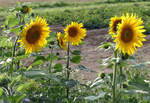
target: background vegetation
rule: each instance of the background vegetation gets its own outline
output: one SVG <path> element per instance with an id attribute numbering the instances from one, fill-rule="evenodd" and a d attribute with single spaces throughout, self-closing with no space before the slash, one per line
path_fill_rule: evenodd
<path id="1" fill-rule="evenodd" d="M 149 32 L 150 34 L 150 26 L 149 28 L 150 21 L 149 23 L 150 15 L 149 13 L 150 9 L 150 2 L 142 2 L 145 1 L 150 1 L 148 0 L 102 0 L 98 1 L 99 0 L 92 2 L 77 2 L 73 3 L 61 1 L 62 2 L 55 2 L 49 3 L 51 2 L 40 2 L 28 3 L 33 9 L 32 13 L 33 12 L 37 15 L 41 16 L 47 19 L 49 24 L 52 25 L 57 24 L 65 26 L 71 22 L 71 21 L 75 21 L 84 23 L 84 24 L 87 29 L 91 29 L 102 28 L 108 27 L 110 18 L 111 17 L 116 15 L 119 16 L 123 13 L 129 12 L 130 13 L 135 13 L 144 20 L 144 24 L 148 34 Z M 8 9 L 6 8 L 2 8 L 1 6 L 0 11 L 0 17 L 1 15 L 0 21 L 3 21 Z"/>

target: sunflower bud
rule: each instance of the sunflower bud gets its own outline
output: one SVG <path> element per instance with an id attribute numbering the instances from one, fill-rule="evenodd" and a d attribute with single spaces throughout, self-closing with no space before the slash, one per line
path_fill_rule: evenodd
<path id="1" fill-rule="evenodd" d="M 7 85 L 8 85 L 8 84 L 10 81 L 7 77 L 2 74 L 0 76 L 0 86 L 3 87 Z"/>
<path id="2" fill-rule="evenodd" d="M 107 100 L 111 99 L 111 96 L 107 94 L 104 96 L 105 100 Z"/>
<path id="3" fill-rule="evenodd" d="M 130 57 L 129 56 L 126 52 L 126 54 L 121 53 L 121 56 L 122 60 L 126 60 Z"/>
<path id="4" fill-rule="evenodd" d="M 22 13 L 27 14 L 25 13 L 30 13 L 31 12 L 31 8 L 28 6 L 23 6 L 21 10 Z"/>
<path id="5" fill-rule="evenodd" d="M 126 84 L 125 82 L 123 85 L 123 88 L 127 88 L 128 86 L 127 82 Z"/>
<path id="6" fill-rule="evenodd" d="M 51 41 L 50 44 L 50 45 L 54 45 L 55 43 L 55 41 Z"/>
<path id="7" fill-rule="evenodd" d="M 58 56 L 61 54 L 58 52 L 55 54 Z"/>
<path id="8" fill-rule="evenodd" d="M 99 78 L 100 76 L 103 80 L 105 76 L 105 73 L 100 73 L 99 76 Z"/>

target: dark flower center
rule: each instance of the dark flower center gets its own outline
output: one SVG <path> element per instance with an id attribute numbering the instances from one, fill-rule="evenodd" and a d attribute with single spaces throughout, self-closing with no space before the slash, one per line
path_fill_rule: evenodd
<path id="1" fill-rule="evenodd" d="M 26 39 L 28 42 L 28 43 L 33 44 L 37 42 L 40 38 L 41 32 L 41 28 L 40 27 L 35 25 L 36 26 L 32 26 L 27 32 Z"/>
<path id="2" fill-rule="evenodd" d="M 68 31 L 69 35 L 69 36 L 74 37 L 78 34 L 78 29 L 75 27 L 70 27 Z"/>
<path id="3" fill-rule="evenodd" d="M 62 39 L 61 37 L 60 42 L 60 43 L 63 47 L 64 43 Z"/>
<path id="4" fill-rule="evenodd" d="M 113 29 L 116 33 L 117 31 L 117 26 L 120 22 L 121 24 L 121 18 L 120 20 L 116 20 L 114 23 Z"/>
<path id="5" fill-rule="evenodd" d="M 130 28 L 124 28 L 121 34 L 121 40 L 126 43 L 130 42 L 131 40 L 132 42 L 133 36 L 133 30 Z"/>

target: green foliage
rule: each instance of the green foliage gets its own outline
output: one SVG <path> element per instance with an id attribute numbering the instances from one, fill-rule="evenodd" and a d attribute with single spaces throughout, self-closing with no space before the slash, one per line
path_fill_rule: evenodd
<path id="1" fill-rule="evenodd" d="M 16 26 L 19 22 L 17 18 L 16 18 L 14 14 L 7 16 L 6 20 L 5 21 L 5 25 L 6 25 L 11 28 L 12 27 Z"/>
<path id="2" fill-rule="evenodd" d="M 79 65 L 75 68 L 81 70 L 88 72 L 92 72 L 90 69 L 82 65 Z"/>
<path id="3" fill-rule="evenodd" d="M 77 56 L 73 56 L 71 59 L 71 63 L 72 62 L 77 64 L 80 63 L 81 59 L 81 56 L 75 55 Z"/>
<path id="4" fill-rule="evenodd" d="M 93 29 L 100 28 L 108 27 L 110 19 L 110 17 L 115 16 L 115 15 L 119 16 L 124 13 L 128 12 L 132 13 L 136 13 L 140 18 L 141 16 L 143 20 L 144 18 L 144 24 L 148 34 L 149 32 L 150 34 L 149 24 L 148 20 L 149 22 L 150 17 L 148 12 L 150 8 L 149 7 L 149 2 L 140 2 L 122 3 L 112 3 L 111 4 L 99 2 L 95 2 L 91 3 L 77 3 L 79 4 L 70 3 L 64 6 L 60 7 L 55 6 L 55 8 L 50 7 L 52 6 L 48 6 L 44 7 L 47 8 L 41 12 L 39 11 L 42 9 L 35 9 L 34 11 L 36 14 L 37 15 L 41 16 L 47 19 L 49 24 L 51 25 L 56 24 L 64 25 L 64 26 L 68 25 L 71 21 L 81 22 L 83 23 L 85 28 L 89 29 Z M 72 7 L 77 7 L 73 9 L 72 8 Z M 120 2 L 121 1 L 116 1 L 118 2 Z M 115 1 L 115 0 L 112 1 L 112 2 Z M 123 6 L 124 8 L 121 7 Z M 111 2 L 111 0 L 109 1 Z M 49 5 L 48 3 L 47 5 Z M 50 5 L 52 5 L 51 3 Z"/>
<path id="5" fill-rule="evenodd" d="M 104 43 L 97 48 L 100 48 L 107 49 L 112 46 L 112 43 L 110 42 L 106 42 L 108 43 Z"/>
<path id="6" fill-rule="evenodd" d="M 11 40 L 8 40 L 12 38 L 7 39 L 9 38 L 5 36 L 0 36 L 1 41 L 0 42 L 0 47 L 5 48 L 11 48 L 13 44 Z"/>
<path id="7" fill-rule="evenodd" d="M 75 50 L 71 53 L 74 55 L 80 55 L 81 53 L 81 51 L 77 50 Z"/>
<path id="8" fill-rule="evenodd" d="M 3 93 L 3 89 L 1 87 L 0 89 L 0 97 L 1 97 Z"/>
<path id="9" fill-rule="evenodd" d="M 18 27 L 15 28 L 11 29 L 10 28 L 10 32 L 14 32 L 15 34 L 19 35 L 20 32 L 22 28 L 22 26 Z"/>
<path id="10" fill-rule="evenodd" d="M 116 15 L 119 16 L 123 13 L 127 12 L 136 13 L 138 16 L 143 18 L 145 22 L 144 23 L 147 33 L 150 33 L 149 21 L 150 17 L 149 13 L 148 12 L 150 8 L 149 9 L 149 4 L 150 2 L 135 2 L 138 1 L 149 1 L 147 0 L 108 0 L 108 1 L 101 2 L 103 1 L 98 1 L 87 3 L 68 3 L 64 2 L 48 3 L 33 3 L 31 7 L 35 10 L 32 10 L 38 15 L 43 17 L 47 19 L 49 24 L 51 25 L 56 24 L 64 25 L 65 26 L 71 22 L 72 21 L 82 22 L 87 29 L 92 29 L 108 27 L 110 18 L 111 17 Z M 10 19 L 10 26 L 12 26 L 17 22 L 15 18 Z M 124 2 L 129 2 L 132 1 L 131 3 L 121 3 Z M 41 8 L 44 8 L 41 13 Z M 77 7 L 76 8 L 72 9 L 73 7 Z M 11 17 L 8 16 L 7 18 L 11 18 Z M 115 3 L 117 2 L 122 2 L 120 3 Z M 121 7 L 124 6 L 124 8 Z"/>
<path id="11" fill-rule="evenodd" d="M 139 2 L 146 1 L 150 1 L 148 0 L 107 0 L 110 2 Z"/>
<path id="12" fill-rule="evenodd" d="M 54 72 L 62 72 L 63 71 L 63 67 L 61 63 L 58 63 L 54 65 Z"/>

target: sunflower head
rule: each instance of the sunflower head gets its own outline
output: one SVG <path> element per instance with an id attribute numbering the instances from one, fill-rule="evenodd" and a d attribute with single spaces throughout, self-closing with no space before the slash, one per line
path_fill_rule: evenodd
<path id="1" fill-rule="evenodd" d="M 21 10 L 22 13 L 27 14 L 25 13 L 30 13 L 32 9 L 33 8 L 31 8 L 28 6 L 23 6 Z"/>
<path id="2" fill-rule="evenodd" d="M 72 22 L 71 24 L 66 27 L 66 29 L 64 29 L 66 35 L 65 36 L 66 40 L 72 43 L 72 45 L 79 45 L 80 42 L 81 44 L 81 40 L 84 39 L 85 35 L 86 37 L 86 30 L 87 29 L 83 28 L 83 24 L 82 23 L 78 24 L 77 22 Z"/>
<path id="3" fill-rule="evenodd" d="M 141 47 L 143 45 L 142 41 L 147 41 L 143 38 L 146 37 L 143 33 L 144 32 L 145 32 L 144 26 L 140 25 L 144 22 L 140 19 L 142 18 L 137 18 L 137 16 L 132 14 L 130 16 L 127 12 L 127 14 L 122 16 L 122 21 L 119 25 L 118 23 L 118 31 L 116 36 L 115 34 L 115 38 L 114 42 L 116 42 L 116 49 L 120 49 L 118 50 L 123 52 L 123 54 L 133 55 L 135 53 L 136 47 Z"/>
<path id="4" fill-rule="evenodd" d="M 109 29 L 110 27 L 109 31 L 109 34 L 116 34 L 117 32 L 117 27 L 120 22 L 121 24 L 121 19 L 122 21 L 121 17 L 120 17 L 114 16 L 116 17 L 112 17 L 110 22 Z"/>
<path id="5" fill-rule="evenodd" d="M 50 31 L 51 32 L 45 19 L 40 18 L 42 17 L 37 17 L 33 23 L 33 21 L 32 19 L 29 25 L 27 23 L 23 30 L 20 34 L 20 38 L 21 38 L 18 42 L 22 43 L 21 44 L 21 46 L 25 46 L 26 52 L 26 54 L 33 52 L 37 52 L 37 51 L 41 50 L 42 47 L 46 45 L 47 42 L 46 39 L 49 35 Z"/>
<path id="6" fill-rule="evenodd" d="M 58 43 L 60 47 L 64 50 L 66 50 L 67 44 L 65 43 L 67 43 L 65 38 L 64 35 L 59 32 L 57 34 Z"/>

